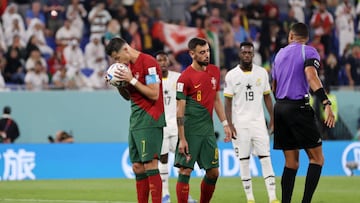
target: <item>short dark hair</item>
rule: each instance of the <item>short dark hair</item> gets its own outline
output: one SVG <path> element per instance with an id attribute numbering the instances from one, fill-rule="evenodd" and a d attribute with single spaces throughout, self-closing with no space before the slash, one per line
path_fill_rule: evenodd
<path id="1" fill-rule="evenodd" d="M 112 38 L 109 42 L 105 48 L 105 51 L 107 55 L 111 56 L 113 52 L 118 52 L 127 42 L 123 39 L 119 37 L 114 37 L 116 38 Z"/>
<path id="2" fill-rule="evenodd" d="M 296 35 L 302 38 L 308 38 L 309 36 L 309 30 L 307 25 L 303 23 L 295 23 L 291 26 L 290 30 Z"/>
<path id="3" fill-rule="evenodd" d="M 193 50 L 197 47 L 195 46 L 203 46 L 207 44 L 208 43 L 205 39 L 197 37 L 193 38 L 188 42 L 188 48 L 189 50 Z"/>
<path id="4" fill-rule="evenodd" d="M 3 114 L 10 114 L 11 112 L 11 107 L 9 106 L 5 106 L 3 109 Z"/>
<path id="5" fill-rule="evenodd" d="M 168 56 L 168 53 L 164 52 L 166 51 L 161 50 L 159 51 L 158 51 L 153 55 L 156 57 L 159 55 L 163 55 Z"/>
<path id="6" fill-rule="evenodd" d="M 249 42 L 245 41 L 240 44 L 240 49 L 245 46 L 252 46 L 250 47 L 254 48 L 254 46 L 252 42 Z"/>

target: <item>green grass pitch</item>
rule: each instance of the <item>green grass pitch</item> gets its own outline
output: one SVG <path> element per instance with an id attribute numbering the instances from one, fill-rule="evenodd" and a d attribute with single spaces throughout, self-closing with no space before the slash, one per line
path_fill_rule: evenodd
<path id="1" fill-rule="evenodd" d="M 34 202 L 43 203 L 129 203 L 136 202 L 135 180 L 131 179 L 94 179 L 88 180 L 79 179 L 75 180 L 46 180 L 24 181 L 0 181 L 0 203 L 30 203 Z M 313 198 L 313 203 L 338 203 L 349 202 L 353 203 L 360 202 L 360 177 L 355 176 L 349 177 L 335 177 L 324 176 L 320 180 L 317 190 Z M 239 177 L 221 177 L 218 181 L 212 201 L 214 203 L 221 203 L 246 202 L 240 179 Z M 255 197 L 257 203 L 268 203 L 267 195 L 263 179 L 259 177 L 253 178 L 253 188 Z M 297 177 L 292 202 L 296 203 L 301 202 L 305 178 L 303 177 Z M 191 178 L 190 183 L 190 193 L 195 199 L 199 199 L 200 185 L 201 178 Z M 176 202 L 175 189 L 176 179 L 170 179 L 170 189 L 172 196 L 172 202 Z M 277 190 L 278 198 L 281 198 L 280 187 L 280 178 L 277 176 Z"/>

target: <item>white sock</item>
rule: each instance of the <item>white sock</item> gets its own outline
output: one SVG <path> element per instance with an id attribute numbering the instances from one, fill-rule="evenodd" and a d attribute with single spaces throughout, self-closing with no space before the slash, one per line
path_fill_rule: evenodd
<path id="1" fill-rule="evenodd" d="M 160 161 L 159 163 L 159 170 L 162 181 L 162 196 L 169 195 L 168 182 L 169 182 L 168 178 L 169 179 L 168 169 L 168 165 L 167 163 L 163 164 Z"/>
<path id="2" fill-rule="evenodd" d="M 242 182 L 243 186 L 247 199 L 248 200 L 254 200 L 254 197 L 252 187 L 251 175 L 250 172 L 249 159 L 242 159 L 244 160 L 240 160 L 240 169 Z"/>
<path id="3" fill-rule="evenodd" d="M 276 194 L 276 184 L 275 177 L 272 166 L 270 157 L 265 157 L 260 159 L 260 162 L 262 166 L 262 171 L 265 183 L 269 198 L 270 201 L 277 199 Z"/>

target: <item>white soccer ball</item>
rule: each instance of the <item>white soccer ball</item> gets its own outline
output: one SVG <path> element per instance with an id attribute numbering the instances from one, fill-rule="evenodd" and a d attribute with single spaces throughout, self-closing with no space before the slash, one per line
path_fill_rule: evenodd
<path id="1" fill-rule="evenodd" d="M 129 70 L 128 66 L 122 63 L 114 63 L 108 68 L 106 73 L 105 80 L 111 85 L 117 87 L 121 86 L 125 86 L 127 82 L 120 80 L 114 76 L 116 70 L 122 70 L 129 71 Z"/>

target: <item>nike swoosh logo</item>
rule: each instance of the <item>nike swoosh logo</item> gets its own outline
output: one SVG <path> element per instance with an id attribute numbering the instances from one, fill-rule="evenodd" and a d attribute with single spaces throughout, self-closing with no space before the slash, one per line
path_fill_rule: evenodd
<path id="1" fill-rule="evenodd" d="M 213 161 L 210 163 L 215 164 L 219 163 L 217 162 L 219 161 Z"/>
<path id="2" fill-rule="evenodd" d="M 201 83 L 197 85 L 194 85 L 194 87 L 195 89 L 200 87 L 201 85 Z"/>
<path id="3" fill-rule="evenodd" d="M 146 154 L 142 154 L 142 157 L 144 157 L 148 155 L 148 153 L 144 153 Z"/>

